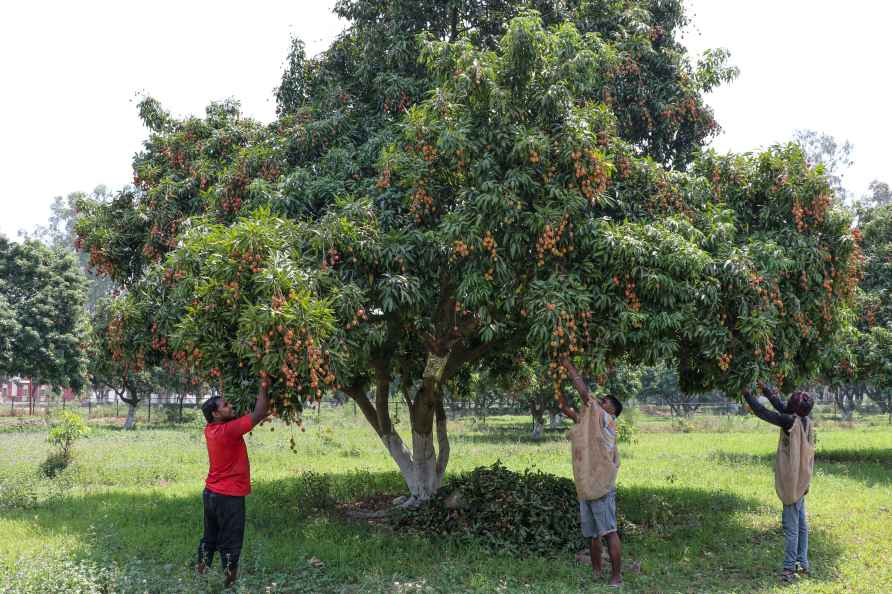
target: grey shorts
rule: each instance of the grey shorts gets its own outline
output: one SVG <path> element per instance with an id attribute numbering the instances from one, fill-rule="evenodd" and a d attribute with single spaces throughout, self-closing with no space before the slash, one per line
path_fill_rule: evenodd
<path id="1" fill-rule="evenodd" d="M 596 538 L 617 531 L 616 514 L 616 490 L 611 490 L 608 494 L 599 499 L 582 501 L 579 502 L 580 520 L 583 536 L 587 538 Z"/>

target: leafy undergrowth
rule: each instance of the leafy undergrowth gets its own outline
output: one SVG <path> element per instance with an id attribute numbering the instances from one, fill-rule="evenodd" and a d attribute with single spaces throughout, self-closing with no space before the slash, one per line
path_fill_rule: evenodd
<path id="1" fill-rule="evenodd" d="M 395 521 L 396 526 L 413 530 L 431 537 L 444 535 L 475 540 L 495 551 L 523 556 L 537 555 L 545 557 L 564 556 L 577 550 L 582 544 L 578 524 L 574 521 L 578 514 L 578 504 L 573 480 L 538 471 L 513 472 L 497 461 L 493 466 L 479 467 L 452 480 L 426 506 L 400 514 Z"/>

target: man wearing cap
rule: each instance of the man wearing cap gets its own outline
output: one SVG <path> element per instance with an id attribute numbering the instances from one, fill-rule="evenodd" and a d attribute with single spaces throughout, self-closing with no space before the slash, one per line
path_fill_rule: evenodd
<path id="1" fill-rule="evenodd" d="M 763 394 L 777 412 L 767 410 L 748 390 L 744 391 L 744 398 L 756 416 L 781 428 L 776 456 L 775 469 L 775 485 L 776 491 L 783 504 L 782 523 L 785 539 L 785 551 L 781 579 L 785 582 L 792 582 L 798 573 L 805 574 L 809 573 L 808 550 L 808 528 L 805 509 L 805 496 L 808 492 L 814 464 L 815 444 L 815 433 L 813 423 L 809 416 L 814 404 L 813 398 L 807 392 L 794 392 L 785 405 L 781 402 L 776 392 L 760 383 Z"/>
<path id="2" fill-rule="evenodd" d="M 209 470 L 203 494 L 204 518 L 204 534 L 199 544 L 196 570 L 203 575 L 212 563 L 215 552 L 219 552 L 224 571 L 226 587 L 230 586 L 236 579 L 245 526 L 245 496 L 250 493 L 250 469 L 246 446 L 243 436 L 268 416 L 269 403 L 265 379 L 257 396 L 253 413 L 237 417 L 232 405 L 221 396 L 213 396 L 202 405 L 202 411 L 207 421 L 205 433 L 209 458 Z"/>

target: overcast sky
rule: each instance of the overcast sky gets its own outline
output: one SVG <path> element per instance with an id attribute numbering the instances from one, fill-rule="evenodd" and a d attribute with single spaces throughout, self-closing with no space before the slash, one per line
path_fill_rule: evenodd
<path id="1" fill-rule="evenodd" d="M 202 113 L 208 101 L 232 97 L 239 99 L 247 115 L 267 121 L 274 116 L 273 89 L 278 83 L 291 36 L 303 38 L 311 54 L 322 50 L 343 26 L 329 11 L 334 0 L 229 2 L 196 0 L 157 0 L 151 3 L 83 0 L 74 2 L 31 1 L 0 4 L 0 232 L 14 238 L 18 230 L 47 222 L 52 197 L 104 184 L 115 189 L 131 181 L 130 161 L 146 134 L 137 117 L 134 97 L 146 91 L 177 115 Z M 890 96 L 888 29 L 892 16 L 892 3 L 878 0 L 852 0 L 844 4 L 822 0 L 687 0 L 694 26 L 684 39 L 694 53 L 709 47 L 727 47 L 742 74 L 735 82 L 707 97 L 725 131 L 713 144 L 720 151 L 746 151 L 789 139 L 796 128 L 811 128 L 854 142 L 855 162 L 843 182 L 859 196 L 873 178 L 892 180 L 892 164 L 886 156 L 887 139 L 892 138 L 892 119 L 887 115 Z"/>

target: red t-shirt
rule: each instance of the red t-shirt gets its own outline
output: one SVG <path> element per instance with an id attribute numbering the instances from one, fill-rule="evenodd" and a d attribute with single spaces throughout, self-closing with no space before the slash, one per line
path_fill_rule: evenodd
<path id="1" fill-rule="evenodd" d="M 242 496 L 250 494 L 250 471 L 247 450 L 243 435 L 253 428 L 251 415 L 245 415 L 237 419 L 224 423 L 212 423 L 207 425 L 204 432 L 206 438 L 210 467 L 206 482 L 206 489 L 221 495 Z"/>

